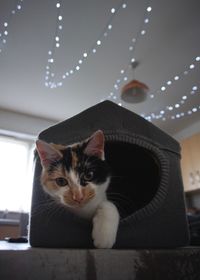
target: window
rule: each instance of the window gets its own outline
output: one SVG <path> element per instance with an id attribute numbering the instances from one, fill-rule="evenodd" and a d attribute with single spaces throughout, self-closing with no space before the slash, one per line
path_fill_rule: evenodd
<path id="1" fill-rule="evenodd" d="M 30 212 L 32 188 L 33 170 L 33 143 L 19 140 L 13 139 L 9 137 L 0 136 L 0 200 L 0 211 Z"/>

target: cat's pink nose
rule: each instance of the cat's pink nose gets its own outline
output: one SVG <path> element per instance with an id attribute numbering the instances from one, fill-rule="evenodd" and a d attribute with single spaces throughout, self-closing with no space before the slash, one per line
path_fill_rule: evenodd
<path id="1" fill-rule="evenodd" d="M 74 192 L 73 195 L 73 200 L 79 203 L 83 200 L 83 196 L 82 192 L 78 191 L 76 192 Z"/>

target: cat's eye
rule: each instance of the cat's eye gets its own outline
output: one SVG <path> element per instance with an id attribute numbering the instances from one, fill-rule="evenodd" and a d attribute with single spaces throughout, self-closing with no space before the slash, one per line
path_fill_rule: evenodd
<path id="1" fill-rule="evenodd" d="M 84 174 L 84 179 L 87 181 L 91 181 L 92 180 L 94 176 L 94 172 L 93 171 L 89 171 Z"/>
<path id="2" fill-rule="evenodd" d="M 68 181 L 64 178 L 63 177 L 59 177 L 55 179 L 56 183 L 58 186 L 63 187 L 67 185 L 68 185 Z"/>

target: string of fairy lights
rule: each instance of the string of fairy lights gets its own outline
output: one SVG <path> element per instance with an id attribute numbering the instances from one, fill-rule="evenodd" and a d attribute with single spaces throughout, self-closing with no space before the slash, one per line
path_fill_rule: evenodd
<path id="1" fill-rule="evenodd" d="M 79 71 L 81 67 L 88 59 L 92 54 L 95 54 L 103 43 L 105 38 L 107 38 L 110 34 L 113 27 L 113 20 L 121 11 L 123 9 L 127 8 L 127 3 L 121 1 L 118 7 L 110 9 L 110 13 L 111 15 L 101 33 L 97 38 L 96 42 L 78 59 L 72 68 L 67 70 L 62 76 L 59 81 L 55 82 L 55 74 L 52 69 L 56 62 L 55 59 L 55 54 L 56 50 L 60 47 L 63 26 L 62 25 L 63 16 L 62 15 L 62 2 L 60 1 L 56 3 L 57 15 L 56 28 L 55 37 L 53 41 L 52 49 L 48 51 L 48 61 L 46 66 L 45 81 L 45 86 L 52 89 L 62 86 L 65 79 L 71 76 Z M 128 77 L 127 72 L 132 68 L 132 64 L 137 61 L 134 55 L 136 47 L 136 45 L 141 38 L 145 36 L 148 30 L 148 25 L 150 22 L 150 18 L 152 10 L 151 1 L 147 1 L 147 3 L 141 25 L 136 35 L 131 38 L 131 42 L 128 47 L 128 51 L 130 52 L 130 58 L 129 62 L 127 66 L 120 70 L 119 76 L 117 78 L 114 83 L 113 88 L 107 96 L 103 99 L 101 101 L 108 99 L 108 100 L 112 100 L 118 104 L 118 105 L 122 106 L 122 101 L 118 99 L 120 95 L 119 92 L 122 84 L 128 82 Z M 180 118 L 186 115 L 190 115 L 196 112 L 200 109 L 198 106 L 192 108 L 186 112 L 177 113 L 169 115 L 169 112 L 173 112 L 181 107 L 186 101 L 190 99 L 188 94 L 182 96 L 181 100 L 173 104 L 168 105 L 158 111 L 147 114 L 142 113 L 141 116 L 150 121 L 161 119 L 163 122 L 167 119 L 171 119 L 171 120 Z M 159 94 L 167 93 L 168 87 L 190 73 L 196 66 L 193 61 L 189 66 L 187 70 L 182 73 L 180 73 L 164 83 L 161 87 L 153 92 L 150 92 L 149 95 L 150 99 L 153 99 Z M 194 85 L 190 93 L 190 96 L 196 95 L 198 87 Z M 196 63 L 200 61 L 200 57 L 198 55 L 195 60 Z"/>
<path id="2" fill-rule="evenodd" d="M 73 67 L 65 69 L 66 70 L 56 82 L 55 78 L 55 74 L 53 71 L 53 67 L 56 63 L 56 59 L 55 56 L 56 50 L 60 48 L 60 46 L 62 39 L 62 32 L 63 28 L 62 23 L 63 19 L 62 10 L 63 5 L 62 1 L 57 1 L 56 5 L 57 13 L 56 28 L 55 35 L 53 41 L 52 48 L 48 52 L 48 58 L 46 67 L 45 78 L 45 86 L 52 89 L 63 86 L 64 80 L 78 72 L 81 68 L 83 64 L 84 64 L 88 61 L 89 57 L 97 53 L 99 49 L 103 44 L 105 40 L 110 34 L 112 30 L 113 26 L 113 21 L 115 17 L 125 9 L 127 8 L 127 3 L 121 1 L 118 6 L 110 9 L 110 16 L 107 22 L 102 31 L 98 36 L 95 42 L 91 45 L 87 51 L 82 51 L 82 56 L 78 58 L 75 62 Z"/>
<path id="3" fill-rule="evenodd" d="M 0 54 L 2 53 L 5 48 L 5 44 L 6 45 L 9 32 L 8 33 L 9 26 L 13 16 L 14 16 L 20 12 L 22 8 L 23 2 L 23 0 L 16 0 L 14 4 L 14 8 L 10 10 L 10 11 L 7 15 L 6 19 L 3 21 L 1 26 L 0 27 Z"/>
<path id="4" fill-rule="evenodd" d="M 186 102 L 190 100 L 191 97 L 199 95 L 199 86 L 195 84 L 194 84 L 188 94 L 183 94 L 180 100 L 177 102 L 173 104 L 169 104 L 167 105 L 163 108 L 148 114 L 143 113 L 140 115 L 146 119 L 146 120 L 150 121 L 162 119 L 160 120 L 165 121 L 168 119 L 174 120 L 183 117 L 191 115 L 194 113 L 198 112 L 200 110 L 200 106 L 198 105 L 195 106 L 185 112 L 175 112 L 176 110 L 180 110 L 181 106 L 185 104 Z M 163 94 L 163 93 L 167 94 L 167 90 L 169 86 L 170 86 L 175 82 L 177 82 L 181 80 L 187 75 L 191 73 L 194 69 L 198 68 L 200 61 L 200 56 L 196 56 L 195 58 L 189 66 L 181 73 L 178 75 L 174 75 L 173 79 L 169 80 L 157 90 L 153 93 L 150 94 L 150 98 L 154 98 L 156 93 L 157 94 Z"/>

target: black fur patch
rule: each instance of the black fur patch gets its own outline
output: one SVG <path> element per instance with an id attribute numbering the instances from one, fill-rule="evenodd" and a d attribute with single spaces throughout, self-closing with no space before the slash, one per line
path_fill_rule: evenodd
<path id="1" fill-rule="evenodd" d="M 60 161 L 56 162 L 55 162 L 49 166 L 49 172 L 53 172 L 60 165 L 65 168 L 68 172 L 73 169 L 77 175 L 79 177 L 81 186 L 85 186 L 90 182 L 97 184 L 97 185 L 106 182 L 106 181 L 110 175 L 110 170 L 108 165 L 105 160 L 101 160 L 101 159 L 95 156 L 89 156 L 84 153 L 85 146 L 83 145 L 78 145 L 74 147 L 68 147 L 64 150 L 62 150 L 63 157 Z M 93 176 L 91 180 L 87 180 L 85 175 L 89 172 L 93 172 Z"/>

